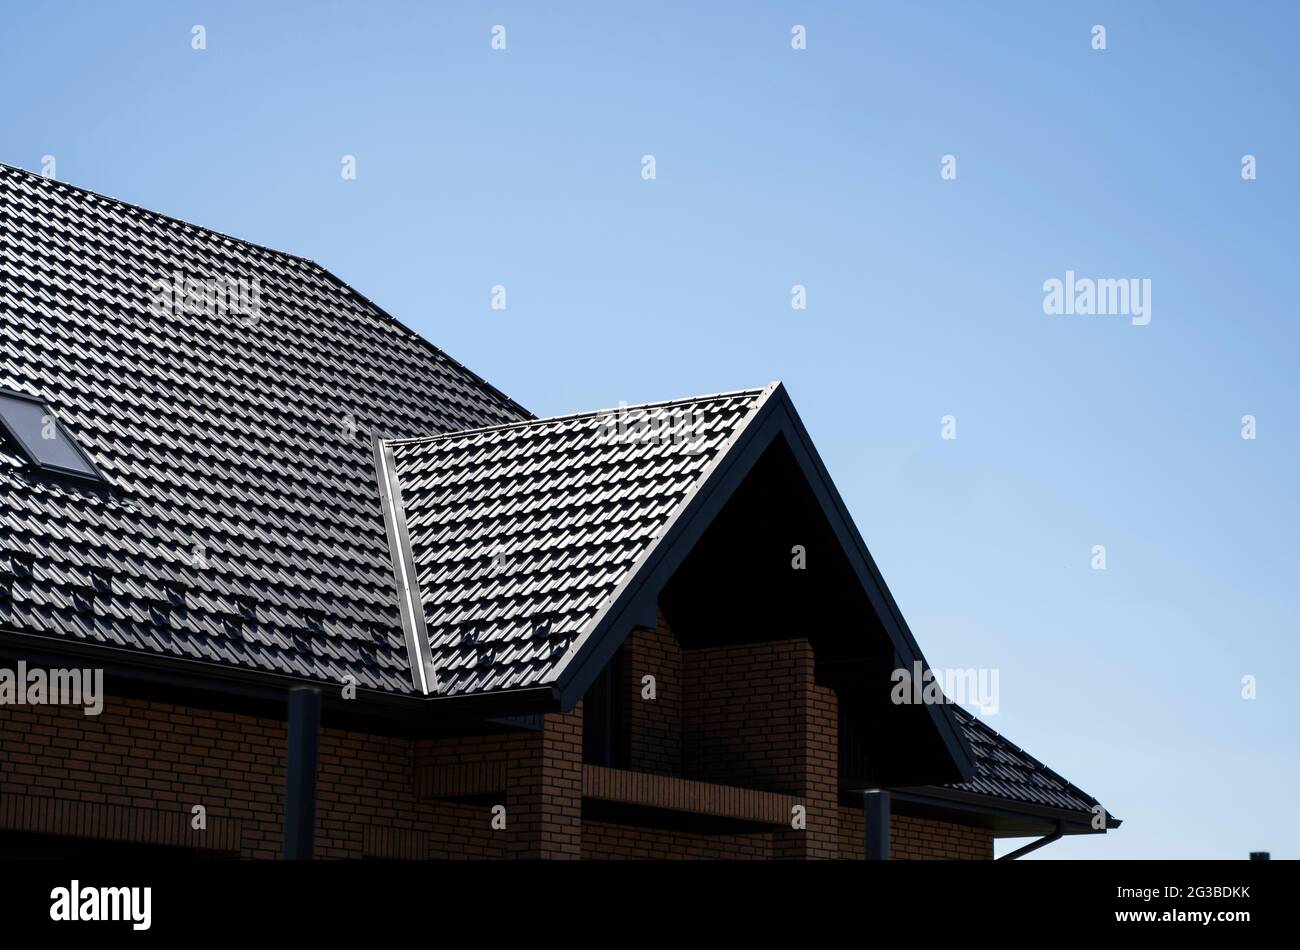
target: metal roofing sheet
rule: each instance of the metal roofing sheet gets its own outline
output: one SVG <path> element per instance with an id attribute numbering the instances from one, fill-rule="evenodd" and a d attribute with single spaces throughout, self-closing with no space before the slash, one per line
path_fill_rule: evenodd
<path id="1" fill-rule="evenodd" d="M 360 686 L 408 693 L 412 687 L 392 588 L 388 551 L 370 458 L 370 434 L 421 435 L 530 418 L 527 412 L 311 262 L 238 240 L 7 166 L 0 170 L 0 386 L 42 398 L 107 476 L 111 491 L 40 477 L 10 445 L 0 445 L 0 561 L 13 554 L 32 559 L 28 575 L 0 578 L 0 628 L 331 681 L 353 678 Z M 246 313 L 185 292 L 160 307 L 160 286 L 174 286 L 178 276 L 202 292 L 231 281 L 258 292 Z M 72 593 L 96 569 L 111 576 L 107 589 L 77 601 Z"/>
<path id="2" fill-rule="evenodd" d="M 550 683 L 618 588 L 669 525 L 673 514 L 705 477 L 710 466 L 739 433 L 767 390 L 756 390 L 637 406 L 390 443 L 438 682 L 437 694 L 447 696 Z"/>
<path id="3" fill-rule="evenodd" d="M 1087 813 L 1099 804 L 1096 800 L 1002 736 L 974 715 L 958 706 L 953 706 L 958 722 L 971 748 L 975 763 L 975 773 L 969 782 L 946 786 L 953 789 L 989 796 L 1011 802 L 1018 802 Z"/>

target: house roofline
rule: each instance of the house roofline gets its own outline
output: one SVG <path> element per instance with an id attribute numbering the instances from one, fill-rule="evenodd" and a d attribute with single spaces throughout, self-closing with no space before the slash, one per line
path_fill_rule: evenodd
<path id="1" fill-rule="evenodd" d="M 566 414 L 521 420 L 424 436 L 384 439 L 385 446 L 425 445 L 470 436 L 540 424 L 547 424 L 600 417 L 612 412 L 626 412 L 655 409 L 707 402 L 722 399 L 763 395 L 781 384 L 776 380 L 762 388 L 744 389 L 665 400 L 582 411 Z"/>
<path id="2" fill-rule="evenodd" d="M 808 480 L 824 509 L 830 508 L 838 517 L 827 518 L 846 552 L 856 554 L 848 558 L 896 648 L 901 644 L 907 648 L 899 651 L 906 666 L 920 661 L 927 670 L 929 665 L 858 529 L 856 524 L 814 445 L 794 405 L 782 388 L 782 405 L 786 413 L 790 431 L 796 438 L 787 438 L 796 459 L 810 467 L 819 478 Z M 974 773 L 974 756 L 948 703 L 925 704 L 963 780 L 968 780 Z"/>
<path id="3" fill-rule="evenodd" d="M 474 385 L 506 403 L 529 419 L 535 419 L 535 415 L 512 398 L 387 311 L 370 298 L 324 266 L 305 256 L 281 250 L 195 223 L 112 196 L 58 179 L 52 179 L 23 168 L 0 161 L 0 169 L 16 172 L 45 185 L 66 188 L 112 204 L 124 209 L 210 235 L 277 258 L 286 259 L 313 269 L 376 312 L 380 316 L 422 343 L 441 361 L 449 363 L 468 377 Z"/>

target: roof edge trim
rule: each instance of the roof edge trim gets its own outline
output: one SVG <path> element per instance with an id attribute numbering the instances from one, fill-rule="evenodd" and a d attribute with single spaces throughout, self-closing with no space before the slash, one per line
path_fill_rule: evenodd
<path id="1" fill-rule="evenodd" d="M 425 621 L 419 582 L 411 549 L 398 476 L 390 447 L 377 435 L 374 439 L 374 450 L 377 482 L 393 568 L 400 615 L 407 648 L 413 687 L 422 697 L 436 694 L 439 688 Z"/>
<path id="2" fill-rule="evenodd" d="M 405 437 L 387 440 L 386 444 L 393 446 L 416 444 L 423 445 L 463 437 L 524 427 L 537 423 L 551 423 L 593 418 L 617 412 L 630 412 L 665 408 L 727 398 L 762 395 L 764 399 L 769 391 L 779 384 L 778 380 L 764 387 L 737 390 L 644 403 L 575 412 L 556 416 L 538 417 L 466 429 L 454 430 L 430 436 Z"/>
<path id="3" fill-rule="evenodd" d="M 787 438 L 837 536 L 854 569 L 905 665 L 920 661 L 925 669 L 931 668 L 909 627 L 844 500 L 830 475 L 789 396 L 782 400 Z M 964 780 L 970 780 L 975 770 L 974 756 L 948 703 L 924 704 Z"/>
<path id="4" fill-rule="evenodd" d="M 972 792 L 940 786 L 910 786 L 902 788 L 891 789 L 891 793 L 901 800 L 922 804 L 942 805 L 987 814 L 1001 814 L 1036 819 L 1065 821 L 1068 826 L 1067 835 L 1090 834 L 1104 834 L 1123 825 L 1123 820 L 1115 817 L 1101 806 L 1106 817 L 1105 828 L 1097 829 L 1092 826 L 1093 812 L 1041 805 L 989 794 Z"/>

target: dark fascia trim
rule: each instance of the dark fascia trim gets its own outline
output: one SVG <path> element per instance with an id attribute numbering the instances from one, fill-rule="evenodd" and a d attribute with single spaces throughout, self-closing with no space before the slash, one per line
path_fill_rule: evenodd
<path id="1" fill-rule="evenodd" d="M 453 697 L 418 697 L 358 686 L 355 699 L 342 699 L 342 684 L 149 653 L 128 648 L 60 641 L 47 636 L 0 628 L 0 657 L 24 660 L 30 664 L 90 666 L 104 669 L 106 674 L 134 685 L 172 689 L 185 697 L 185 702 L 201 708 L 225 708 L 232 705 L 261 715 L 282 713 L 290 688 L 313 685 L 321 690 L 330 724 L 345 722 L 413 736 L 442 734 L 449 726 L 501 722 L 559 710 L 549 687 L 538 687 L 488 694 Z"/>
<path id="2" fill-rule="evenodd" d="M 798 416 L 784 386 L 778 382 L 746 424 L 742 432 L 695 493 L 633 579 L 627 584 L 590 634 L 582 650 L 562 670 L 556 682 L 556 694 L 562 709 L 572 709 L 635 626 L 654 626 L 658 594 L 766 450 L 782 434 L 853 568 L 896 651 L 909 666 L 916 661 L 929 668 Z M 968 780 L 974 772 L 973 756 L 947 704 L 929 704 L 928 713 L 960 775 Z"/>
<path id="3" fill-rule="evenodd" d="M 21 450 L 36 471 L 74 480 L 80 483 L 108 487 L 110 483 L 100 468 L 55 412 L 47 399 L 0 386 L 0 396 L 21 400 L 39 406 L 53 421 L 66 442 L 75 450 L 93 474 L 41 461 L 36 453 L 0 415 L 0 427 Z"/>
<path id="4" fill-rule="evenodd" d="M 928 672 L 929 666 L 843 500 L 832 480 L 793 404 L 782 387 L 780 404 L 785 414 L 785 435 L 842 546 L 906 668 L 918 662 Z M 974 755 L 948 703 L 926 704 L 932 720 L 964 781 L 974 775 Z"/>
<path id="5" fill-rule="evenodd" d="M 1094 830 L 1091 825 L 1091 813 L 1015 801 L 938 786 L 924 786 L 913 788 L 892 790 L 896 800 L 935 807 L 949 808 L 993 816 L 1063 822 L 1066 835 L 1102 834 L 1121 825 L 1122 821 L 1107 813 L 1107 828 Z"/>

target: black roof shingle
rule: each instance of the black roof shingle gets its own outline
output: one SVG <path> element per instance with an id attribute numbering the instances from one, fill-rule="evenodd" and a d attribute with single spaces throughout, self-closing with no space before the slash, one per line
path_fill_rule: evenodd
<path id="1" fill-rule="evenodd" d="M 1013 804 L 1023 804 L 1080 813 L 1080 821 L 1090 821 L 1098 801 L 1004 737 L 976 716 L 959 706 L 953 705 L 957 721 L 972 752 L 975 770 L 969 781 L 944 787 Z M 1107 826 L 1116 827 L 1122 822 L 1107 813 Z"/>
<path id="2" fill-rule="evenodd" d="M 370 454 L 371 433 L 426 434 L 530 418 L 523 409 L 317 265 L 4 165 L 0 168 L 0 386 L 43 399 L 107 476 L 108 490 L 40 478 L 13 445 L 0 445 L 0 558 L 29 558 L 32 572 L 9 581 L 0 600 L 0 629 L 328 681 L 355 680 L 359 686 L 406 693 L 412 690 Z M 255 312 L 220 311 L 186 292 L 182 306 L 160 307 L 158 281 L 174 282 L 178 274 L 200 290 L 218 281 L 240 281 L 257 296 Z M 74 591 L 92 587 L 92 577 L 107 579 L 97 597 L 74 598 Z"/>
<path id="3" fill-rule="evenodd" d="M 404 554 L 413 561 L 430 649 L 438 696 L 451 696 L 553 683 L 562 665 L 574 656 L 617 590 L 667 528 L 678 511 L 757 408 L 769 388 L 523 422 L 427 438 L 387 442 L 407 529 Z"/>

